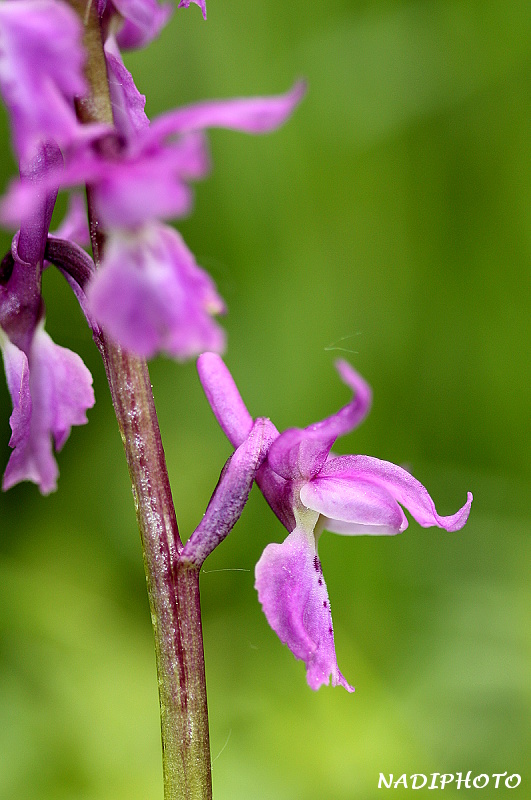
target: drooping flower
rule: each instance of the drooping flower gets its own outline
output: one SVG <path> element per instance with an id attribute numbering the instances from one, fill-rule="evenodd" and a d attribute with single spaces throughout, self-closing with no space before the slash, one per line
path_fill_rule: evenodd
<path id="1" fill-rule="evenodd" d="M 172 227 L 153 223 L 134 232 L 114 232 L 107 239 L 104 267 L 95 274 L 87 289 L 88 302 L 93 314 L 110 336 L 128 350 L 148 359 L 161 350 L 180 361 L 196 356 L 207 348 L 220 352 L 225 348 L 225 334 L 213 319 L 213 315 L 225 312 L 225 306 L 208 274 L 199 268 L 181 236 Z"/>
<path id="2" fill-rule="evenodd" d="M 279 637 L 306 666 L 308 683 L 313 690 L 329 682 L 353 691 L 339 670 L 336 658 L 329 599 L 317 550 L 318 539 L 323 529 L 346 535 L 392 535 L 404 531 L 409 524 L 401 506 L 405 507 L 420 525 L 441 527 L 448 531 L 457 531 L 466 523 L 473 497 L 470 493 L 464 506 L 454 516 L 439 516 L 426 489 L 404 469 L 388 462 L 366 456 L 334 456 L 331 449 L 337 437 L 350 431 L 363 420 L 370 407 L 371 393 L 367 383 L 344 361 L 338 361 L 336 365 L 342 379 L 355 392 L 353 400 L 333 416 L 303 429 L 294 428 L 277 435 L 269 450 L 267 459 L 257 473 L 256 480 L 266 499 L 290 533 L 284 542 L 268 544 L 256 567 L 256 587 L 266 618 Z M 230 374 L 221 359 L 213 353 L 205 353 L 198 359 L 198 371 L 208 400 L 220 425 L 233 445 L 238 446 L 249 433 L 252 421 Z"/>

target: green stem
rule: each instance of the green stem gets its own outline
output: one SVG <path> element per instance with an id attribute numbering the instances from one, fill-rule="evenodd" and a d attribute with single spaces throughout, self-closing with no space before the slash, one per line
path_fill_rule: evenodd
<path id="1" fill-rule="evenodd" d="M 148 370 L 146 362 L 125 352 L 103 334 L 95 338 L 104 362 L 112 399 L 127 459 L 141 539 L 155 641 L 161 720 L 165 800 L 208 800 L 212 797 L 211 766 L 199 588 L 199 568 L 180 562 L 178 553 L 182 550 Z M 84 122 L 113 123 L 101 33 L 95 2 L 87 4 L 84 0 L 69 0 L 85 24 L 85 45 L 87 52 L 86 74 L 91 92 L 77 104 L 78 116 Z M 91 189 L 87 187 L 90 228 L 95 266 L 99 268 L 105 244 L 105 237 L 94 210 Z"/>
<path id="2" fill-rule="evenodd" d="M 199 569 L 179 562 L 180 543 L 147 367 L 145 362 L 128 355 L 104 338 L 99 344 L 106 370 L 114 406 L 128 461 L 142 543 L 156 649 L 162 736 L 165 800 L 205 799 L 212 797 L 208 721 L 199 592 Z"/>

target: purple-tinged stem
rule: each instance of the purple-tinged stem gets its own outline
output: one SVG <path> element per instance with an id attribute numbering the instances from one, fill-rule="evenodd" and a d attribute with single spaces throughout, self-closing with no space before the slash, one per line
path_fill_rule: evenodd
<path id="1" fill-rule="evenodd" d="M 127 353 L 101 333 L 95 333 L 95 339 L 103 359 L 116 415 L 125 450 L 133 491 L 138 524 L 140 529 L 151 613 L 155 639 L 161 719 L 165 800 L 207 800 L 212 797 L 211 768 L 199 587 L 199 567 L 179 560 L 182 544 L 180 540 L 148 370 L 146 362 Z M 100 26 L 95 3 L 87 3 L 83 0 L 68 0 L 85 24 L 85 46 L 87 50 L 86 76 L 91 90 L 89 95 L 78 102 L 78 116 L 84 122 L 113 123 Z M 91 203 L 91 187 L 87 187 L 90 228 L 94 262 L 97 270 L 102 259 L 105 237 Z"/>

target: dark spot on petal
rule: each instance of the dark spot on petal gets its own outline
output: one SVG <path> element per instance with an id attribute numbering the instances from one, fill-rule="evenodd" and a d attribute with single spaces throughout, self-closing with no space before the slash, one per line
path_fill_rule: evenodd
<path id="1" fill-rule="evenodd" d="M 328 605 L 327 601 L 324 601 L 323 603 L 323 607 L 326 608 L 328 607 Z"/>
<path id="2" fill-rule="evenodd" d="M 314 567 L 317 572 L 322 574 L 322 569 L 320 561 L 317 555 L 314 558 Z"/>
<path id="3" fill-rule="evenodd" d="M 331 635 L 333 634 L 333 630 L 331 626 L 330 626 L 328 630 L 329 634 Z"/>
<path id="4" fill-rule="evenodd" d="M 318 579 L 318 583 L 321 587 L 323 584 L 323 582 L 321 578 Z"/>
<path id="5" fill-rule="evenodd" d="M 14 266 L 14 262 L 13 257 L 10 250 L 3 258 L 0 264 L 0 285 L 6 285 L 11 277 L 13 270 Z"/>

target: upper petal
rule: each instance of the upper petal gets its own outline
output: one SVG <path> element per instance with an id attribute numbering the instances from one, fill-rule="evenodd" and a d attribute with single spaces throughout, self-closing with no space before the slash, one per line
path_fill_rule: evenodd
<path id="1" fill-rule="evenodd" d="M 275 129 L 284 123 L 304 96 L 306 89 L 305 82 L 299 81 L 287 94 L 264 97 L 242 98 L 199 102 L 161 115 L 151 123 L 152 134 L 160 139 L 187 132 L 214 127 L 226 128 L 254 134 L 266 133 Z"/>
<path id="2" fill-rule="evenodd" d="M 319 431 L 311 431 L 307 429 L 292 428 L 282 432 L 273 444 L 268 455 L 268 463 L 272 470 L 287 480 L 308 480 L 318 473 L 325 462 L 336 437 L 329 437 Z"/>
<path id="3" fill-rule="evenodd" d="M 256 482 L 269 505 L 273 511 L 288 531 L 292 531 L 296 526 L 294 511 L 294 507 L 293 486 L 292 482 L 282 477 L 271 469 L 266 461 L 259 469 L 256 476 Z M 270 423 L 271 427 L 278 437 L 278 432 L 273 424 Z"/>
<path id="4" fill-rule="evenodd" d="M 292 653 L 306 664 L 308 685 L 315 690 L 331 681 L 333 686 L 341 685 L 350 692 L 354 690 L 339 671 L 335 651 L 332 620 L 328 595 L 315 545 L 313 533 L 297 528 L 281 544 L 273 543 L 266 547 L 255 569 L 255 585 L 262 608 L 270 625 L 283 643 L 287 644 Z"/>
<path id="5" fill-rule="evenodd" d="M 385 489 L 395 500 L 402 504 L 422 527 L 437 526 L 453 532 L 463 527 L 468 518 L 473 497 L 469 491 L 464 507 L 451 516 L 440 516 L 437 512 L 433 501 L 425 487 L 408 472 L 402 468 L 389 462 L 366 456 L 358 456 L 342 456 L 328 460 L 319 474 L 319 479 L 333 478 L 351 486 L 359 480 L 366 481 Z"/>
<path id="6" fill-rule="evenodd" d="M 338 359 L 336 366 L 343 380 L 354 392 L 353 399 L 335 414 L 304 429 L 295 428 L 284 431 L 274 443 L 268 457 L 268 463 L 275 472 L 287 479 L 298 480 L 308 480 L 317 474 L 326 461 L 336 438 L 350 431 L 362 421 L 370 409 L 372 393 L 370 387 L 347 362 Z"/>
<path id="7" fill-rule="evenodd" d="M 105 54 L 107 66 L 109 90 L 112 107 L 113 118 L 117 131 L 127 139 L 132 138 L 135 134 L 149 126 L 149 120 L 144 112 L 145 102 L 145 97 L 138 91 L 131 74 L 124 64 L 114 38 L 110 37 L 105 44 Z"/>
<path id="8" fill-rule="evenodd" d="M 309 426 L 307 430 L 313 433 L 334 439 L 351 431 L 361 423 L 370 410 L 372 399 L 372 392 L 370 387 L 367 383 L 352 367 L 348 362 L 340 359 L 336 361 L 336 367 L 344 383 L 352 389 L 354 393 L 352 400 L 337 412 L 321 421 Z"/>
<path id="9" fill-rule="evenodd" d="M 220 356 L 211 352 L 205 352 L 198 358 L 197 365 L 198 374 L 205 394 L 215 416 L 222 429 L 233 446 L 238 447 L 250 433 L 253 424 L 253 420 L 246 407 L 231 374 Z"/>

